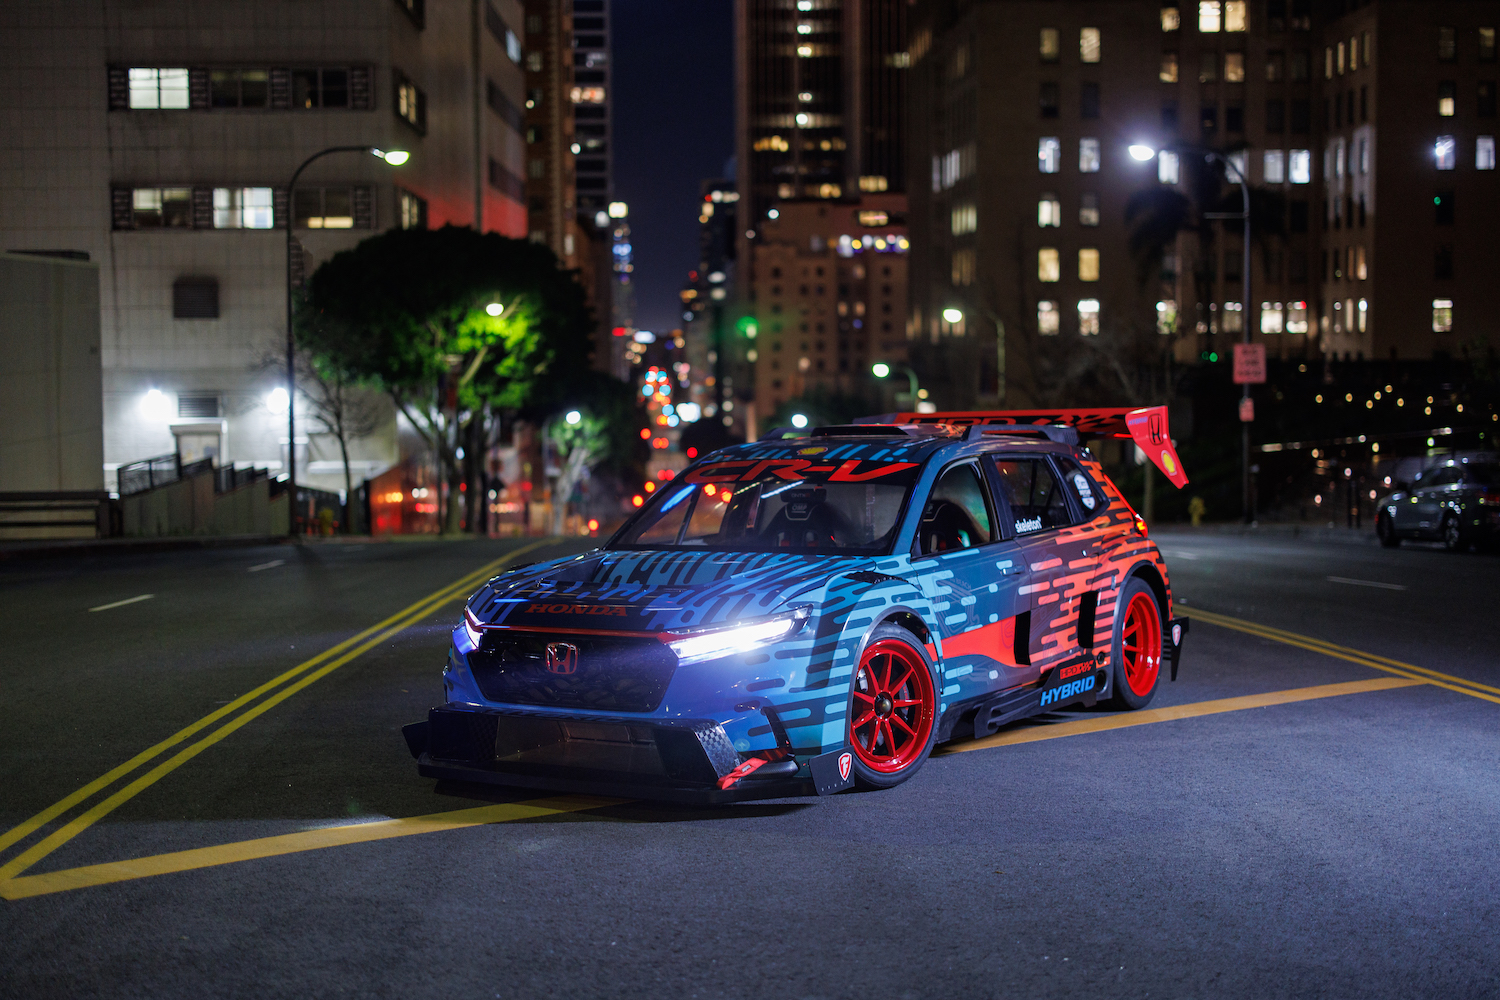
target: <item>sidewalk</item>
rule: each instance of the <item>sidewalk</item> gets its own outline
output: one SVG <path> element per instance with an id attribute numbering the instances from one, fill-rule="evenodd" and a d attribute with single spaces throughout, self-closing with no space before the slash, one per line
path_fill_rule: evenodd
<path id="1" fill-rule="evenodd" d="M 222 536 L 193 536 L 60 540 L 8 541 L 0 542 L 0 561 L 19 559 L 64 556 L 84 556 L 116 553 L 129 554 L 212 548 L 234 548 L 284 544 L 289 541 L 285 535 L 238 535 Z"/>
<path id="2" fill-rule="evenodd" d="M 1198 527 L 1177 523 L 1150 525 L 1149 530 L 1152 535 L 1169 535 L 1173 534 L 1210 536 L 1221 535 L 1255 536 L 1271 538 L 1300 538 L 1319 541 L 1333 541 L 1348 544 L 1378 546 L 1379 542 L 1372 524 L 1359 528 L 1333 526 L 1328 523 L 1275 523 L 1257 522 L 1247 525 L 1240 522 L 1206 523 Z"/>

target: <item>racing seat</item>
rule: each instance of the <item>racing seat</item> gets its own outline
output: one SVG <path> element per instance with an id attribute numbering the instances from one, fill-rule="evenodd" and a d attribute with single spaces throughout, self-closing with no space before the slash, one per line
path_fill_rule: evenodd
<path id="1" fill-rule="evenodd" d="M 981 535 L 969 514 L 958 504 L 944 500 L 929 501 L 919 527 L 918 540 L 922 554 L 970 548 Z"/>
<path id="2" fill-rule="evenodd" d="M 777 549 L 798 548 L 840 548 L 845 544 L 839 539 L 850 537 L 849 527 L 841 514 L 828 503 L 813 503 L 800 511 L 792 504 L 785 506 L 774 516 L 759 536 L 768 547 Z"/>

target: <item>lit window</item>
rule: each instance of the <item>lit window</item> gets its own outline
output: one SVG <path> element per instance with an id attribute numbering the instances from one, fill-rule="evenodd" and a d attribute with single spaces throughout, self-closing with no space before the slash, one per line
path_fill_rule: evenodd
<path id="1" fill-rule="evenodd" d="M 1099 251 L 1095 248 L 1083 248 L 1078 251 L 1078 276 L 1080 281 L 1089 282 L 1099 281 L 1100 262 Z"/>
<path id="2" fill-rule="evenodd" d="M 1061 152 L 1060 139 L 1056 137 L 1044 137 L 1039 140 L 1038 152 L 1040 172 L 1050 174 L 1060 172 Z"/>
<path id="3" fill-rule="evenodd" d="M 505 32 L 505 47 L 508 58 L 513 62 L 520 63 L 522 59 L 522 52 L 520 40 L 514 32 L 507 28 Z"/>
<path id="4" fill-rule="evenodd" d="M 1260 330 L 1261 334 L 1279 334 L 1283 332 L 1283 322 L 1282 303 L 1262 302 L 1261 307 Z"/>
<path id="5" fill-rule="evenodd" d="M 1495 135 L 1483 135 L 1476 138 L 1476 170 L 1496 170 L 1496 154 Z"/>
<path id="6" fill-rule="evenodd" d="M 1060 254 L 1056 248 L 1041 248 L 1038 252 L 1038 279 L 1042 282 L 1058 282 L 1060 278 Z"/>
<path id="7" fill-rule="evenodd" d="M 1096 138 L 1081 138 L 1079 145 L 1079 170 L 1083 173 L 1093 173 L 1099 171 L 1101 158 L 1100 141 Z"/>
<path id="8" fill-rule="evenodd" d="M 1161 25 L 1162 32 L 1170 32 L 1179 30 L 1181 21 L 1179 8 L 1175 6 L 1163 6 L 1160 11 Z"/>
<path id="9" fill-rule="evenodd" d="M 1224 6 L 1224 31 L 1229 32 L 1244 32 L 1248 30 L 1248 14 L 1247 10 L 1248 4 L 1243 0 L 1227 0 Z"/>
<path id="10" fill-rule="evenodd" d="M 1334 143 L 1333 154 L 1334 165 L 1332 173 L 1335 178 L 1342 178 L 1345 173 L 1346 149 L 1345 141 L 1341 138 Z"/>
<path id="11" fill-rule="evenodd" d="M 1311 184 L 1311 152 L 1305 149 L 1301 150 L 1294 149 L 1289 151 L 1288 160 L 1288 178 L 1291 184 Z"/>
<path id="12" fill-rule="evenodd" d="M 1177 52 L 1167 52 L 1162 55 L 1159 73 L 1159 81 L 1165 83 L 1177 83 L 1179 79 L 1179 66 Z"/>
<path id="13" fill-rule="evenodd" d="M 1079 214 L 1080 225 L 1087 227 L 1097 227 L 1100 222 L 1100 214 L 1099 203 L 1097 194 L 1090 192 L 1086 192 L 1081 195 Z"/>
<path id="14" fill-rule="evenodd" d="M 1245 78 L 1245 56 L 1243 52 L 1230 52 L 1225 54 L 1224 73 L 1225 82 L 1236 83 L 1243 83 Z"/>
<path id="15" fill-rule="evenodd" d="M 1355 249 L 1356 258 L 1355 271 L 1355 276 L 1357 280 L 1367 280 L 1368 276 L 1368 268 L 1365 247 L 1361 246 Z"/>
<path id="16" fill-rule="evenodd" d="M 1285 153 L 1280 150 L 1266 150 L 1263 155 L 1263 183 L 1268 184 L 1280 184 L 1285 182 Z"/>
<path id="17" fill-rule="evenodd" d="M 182 68 L 131 68 L 128 72 L 128 85 L 129 89 L 128 106 L 132 109 L 189 109 L 188 69 Z"/>
<path id="18" fill-rule="evenodd" d="M 351 189 L 344 188 L 299 187 L 295 192 L 293 211 L 294 225 L 299 228 L 322 229 L 348 229 L 354 226 Z"/>
<path id="19" fill-rule="evenodd" d="M 411 80 L 397 74 L 396 110 L 398 115 L 419 130 L 425 130 L 425 95 Z"/>
<path id="20" fill-rule="evenodd" d="M 133 222 L 134 228 L 192 228 L 191 188 L 137 188 L 132 191 Z"/>
<path id="21" fill-rule="evenodd" d="M 810 23 L 805 22 L 797 24 L 797 33 L 803 35 L 809 35 L 813 33 L 814 29 L 813 25 Z"/>
<path id="22" fill-rule="evenodd" d="M 1080 30 L 1080 60 L 1084 63 L 1100 63 L 1101 49 L 1101 38 L 1100 29 L 1093 27 L 1085 27 Z"/>
<path id="23" fill-rule="evenodd" d="M 272 188 L 217 188 L 213 190 L 214 227 L 222 229 L 272 229 L 274 222 Z"/>
<path id="24" fill-rule="evenodd" d="M 1219 0 L 1200 0 L 1199 5 L 1198 23 L 1199 31 L 1203 33 L 1218 33 L 1221 29 L 1221 5 Z"/>
<path id="25" fill-rule="evenodd" d="M 1097 336 L 1100 331 L 1100 302 L 1096 299 L 1082 299 L 1078 303 L 1079 334 L 1086 336 Z"/>
<path id="26" fill-rule="evenodd" d="M 1045 192 L 1038 201 L 1038 227 L 1056 227 L 1061 225 L 1061 213 L 1060 202 L 1055 194 Z"/>
<path id="27" fill-rule="evenodd" d="M 1170 335 L 1176 332 L 1177 324 L 1177 309 L 1176 302 L 1172 300 L 1165 300 L 1156 302 L 1157 332 L 1162 335 Z"/>
<path id="28" fill-rule="evenodd" d="M 953 235 L 962 235 L 975 232 L 977 228 L 977 213 L 976 206 L 970 202 L 953 206 L 951 213 L 951 231 Z"/>
<path id="29" fill-rule="evenodd" d="M 1158 178 L 1160 183 L 1174 185 L 1180 183 L 1180 159 L 1177 153 L 1169 151 L 1161 151 L 1158 155 Z"/>
<path id="30" fill-rule="evenodd" d="M 1367 332 L 1368 302 L 1366 299 L 1359 299 L 1357 305 L 1357 329 L 1359 333 L 1363 333 Z"/>
<path id="31" fill-rule="evenodd" d="M 606 98 L 605 87 L 599 86 L 580 87 L 576 86 L 570 89 L 570 98 L 573 104 L 585 103 L 600 104 L 604 103 Z"/>
<path id="32" fill-rule="evenodd" d="M 963 248 L 954 250 L 951 261 L 951 281 L 954 286 L 965 286 L 972 285 L 974 280 L 976 267 L 976 255 L 973 248 Z"/>
<path id="33" fill-rule="evenodd" d="M 534 50 L 526 54 L 526 67 L 529 72 L 541 72 L 544 68 L 544 53 L 539 50 Z"/>
<path id="34" fill-rule="evenodd" d="M 1222 319 L 1222 333 L 1243 333 L 1243 302 L 1227 302 L 1223 304 Z"/>
<path id="35" fill-rule="evenodd" d="M 1451 332 L 1453 323 L 1453 301 L 1449 299 L 1433 299 L 1432 304 L 1432 331 L 1436 333 Z"/>
<path id="36" fill-rule="evenodd" d="M 1226 174 L 1231 183 L 1238 183 L 1242 179 L 1248 181 L 1248 150 L 1240 149 L 1227 155 L 1228 167 Z"/>
<path id="37" fill-rule="evenodd" d="M 1368 139 L 1362 136 L 1359 141 L 1358 152 L 1358 167 L 1360 175 L 1367 175 L 1369 171 L 1369 150 Z"/>
<path id="38" fill-rule="evenodd" d="M 1309 325 L 1308 320 L 1308 307 L 1306 301 L 1296 301 L 1288 304 L 1286 318 L 1286 332 L 1293 334 L 1304 334 L 1308 332 Z"/>
<path id="39" fill-rule="evenodd" d="M 1060 57 L 1060 35 L 1057 28 L 1043 28 L 1040 30 L 1039 47 L 1040 58 L 1044 62 L 1057 62 Z"/>
<path id="40" fill-rule="evenodd" d="M 408 191 L 397 189 L 397 202 L 398 222 L 400 229 L 425 229 L 427 225 L 427 204 L 425 200 Z"/>
<path id="41" fill-rule="evenodd" d="M 1334 72 L 1334 62 L 1333 49 L 1330 47 L 1325 47 L 1324 71 L 1325 79 L 1332 79 Z"/>
<path id="42" fill-rule="evenodd" d="M 810 58 L 813 54 L 813 46 L 809 45 L 799 45 L 797 48 L 797 55 L 801 58 Z"/>
<path id="43" fill-rule="evenodd" d="M 1450 135 L 1438 136 L 1434 146 L 1434 153 L 1436 168 L 1441 171 L 1447 171 L 1455 169 L 1456 161 L 1456 142 L 1454 137 Z"/>
<path id="44" fill-rule="evenodd" d="M 1496 58 L 1496 29 L 1492 27 L 1480 27 L 1478 31 L 1479 53 L 1479 60 L 1485 62 L 1493 62 Z M 1368 52 L 1367 60 L 1368 65 Z"/>
<path id="45" fill-rule="evenodd" d="M 1060 330 L 1060 312 L 1059 305 L 1056 301 L 1048 300 L 1043 300 L 1038 302 L 1038 332 L 1043 335 L 1057 335 Z"/>
<path id="46" fill-rule="evenodd" d="M 1455 113 L 1456 84 L 1452 81 L 1440 81 L 1438 85 L 1438 114 L 1443 117 L 1452 117 Z"/>
<path id="47" fill-rule="evenodd" d="M 1351 36 L 1349 43 L 1349 70 L 1351 73 L 1355 71 L 1358 65 L 1358 41 L 1357 37 Z"/>
<path id="48" fill-rule="evenodd" d="M 1338 75 L 1343 75 L 1345 71 L 1345 42 L 1339 41 L 1335 48 L 1335 69 Z"/>

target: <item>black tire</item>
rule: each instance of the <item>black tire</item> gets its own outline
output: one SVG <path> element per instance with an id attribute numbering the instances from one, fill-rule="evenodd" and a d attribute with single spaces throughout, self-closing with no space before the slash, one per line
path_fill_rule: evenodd
<path id="1" fill-rule="evenodd" d="M 1382 546 L 1386 548 L 1395 548 L 1400 545 L 1401 539 L 1395 529 L 1389 514 L 1383 512 L 1378 518 L 1376 532 Z"/>
<path id="2" fill-rule="evenodd" d="M 1164 623 L 1159 602 L 1153 589 L 1141 578 L 1132 576 L 1121 590 L 1116 603 L 1111 649 L 1111 677 L 1114 694 L 1110 706 L 1119 710 L 1139 710 L 1151 702 L 1160 684 L 1161 669 L 1164 665 L 1166 644 Z M 1137 643 L 1144 641 L 1145 649 L 1137 647 L 1128 664 L 1125 640 L 1128 626 L 1134 631 Z M 1155 664 L 1144 662 L 1154 658 Z"/>
<path id="3" fill-rule="evenodd" d="M 857 787 L 868 790 L 890 788 L 907 780 L 918 771 L 929 756 L 936 739 L 939 717 L 939 681 L 936 668 L 922 643 L 904 628 L 883 624 L 872 631 L 867 639 L 851 682 L 845 737 L 854 751 L 851 770 Z M 877 741 L 885 739 L 880 733 L 881 720 L 886 720 L 886 731 L 899 732 L 890 723 L 895 715 L 902 712 L 900 725 L 908 725 L 922 716 L 909 708 L 889 708 L 872 723 L 855 725 L 866 713 L 875 710 L 869 701 L 885 692 L 878 690 L 883 657 L 888 655 L 913 671 L 910 680 L 895 689 L 896 696 L 905 691 L 927 700 L 925 719 L 917 724 L 917 734 L 925 724 L 925 739 L 914 737 L 884 765 L 895 770 L 885 770 L 874 764 L 882 756 Z M 891 684 L 893 667 L 888 666 L 884 681 Z M 926 695 L 919 691 L 925 681 Z M 864 736 L 869 736 L 869 747 L 864 742 Z"/>
<path id="4" fill-rule="evenodd" d="M 1459 517 L 1450 513 L 1443 521 L 1441 533 L 1444 546 L 1448 551 L 1456 553 L 1466 552 L 1470 546 L 1470 541 L 1467 534 L 1462 527 Z"/>

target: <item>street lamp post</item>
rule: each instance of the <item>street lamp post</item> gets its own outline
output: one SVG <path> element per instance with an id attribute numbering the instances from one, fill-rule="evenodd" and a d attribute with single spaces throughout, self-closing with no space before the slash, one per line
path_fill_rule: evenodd
<path id="1" fill-rule="evenodd" d="M 330 154 L 345 152 L 365 152 L 375 155 L 393 166 L 399 166 L 408 161 L 410 153 L 402 150 L 383 150 L 369 145 L 329 147 L 308 157 L 294 172 L 288 185 L 286 231 L 286 357 L 288 440 L 288 535 L 295 538 L 297 534 L 296 523 L 295 402 L 295 351 L 293 283 L 293 237 L 295 210 L 295 185 L 302 172 L 317 159 Z"/>
<path id="2" fill-rule="evenodd" d="M 918 378 L 915 372 L 909 367 L 891 364 L 884 362 L 877 362 L 871 365 L 871 372 L 878 378 L 886 378 L 894 372 L 899 371 L 907 376 L 909 383 L 909 391 L 911 399 L 911 406 L 915 410 L 917 406 L 919 389 Z"/>
<path id="3" fill-rule="evenodd" d="M 1242 211 L 1237 215 L 1230 213 L 1204 213 L 1204 218 L 1223 219 L 1242 219 L 1242 295 L 1241 312 L 1242 342 L 1247 345 L 1252 344 L 1251 321 L 1251 226 L 1249 186 L 1243 168 L 1217 151 L 1198 146 L 1185 146 L 1176 148 L 1202 154 L 1206 160 L 1216 162 L 1223 166 L 1229 179 L 1240 186 L 1242 198 Z M 1251 518 L 1249 443 L 1250 422 L 1242 418 L 1242 519 L 1248 523 Z M 1148 161 L 1156 157 L 1158 150 L 1144 144 L 1136 144 L 1129 147 L 1130 156 L 1139 161 Z M 1250 387 L 1248 383 L 1242 385 L 1242 417 L 1250 396 Z"/>

